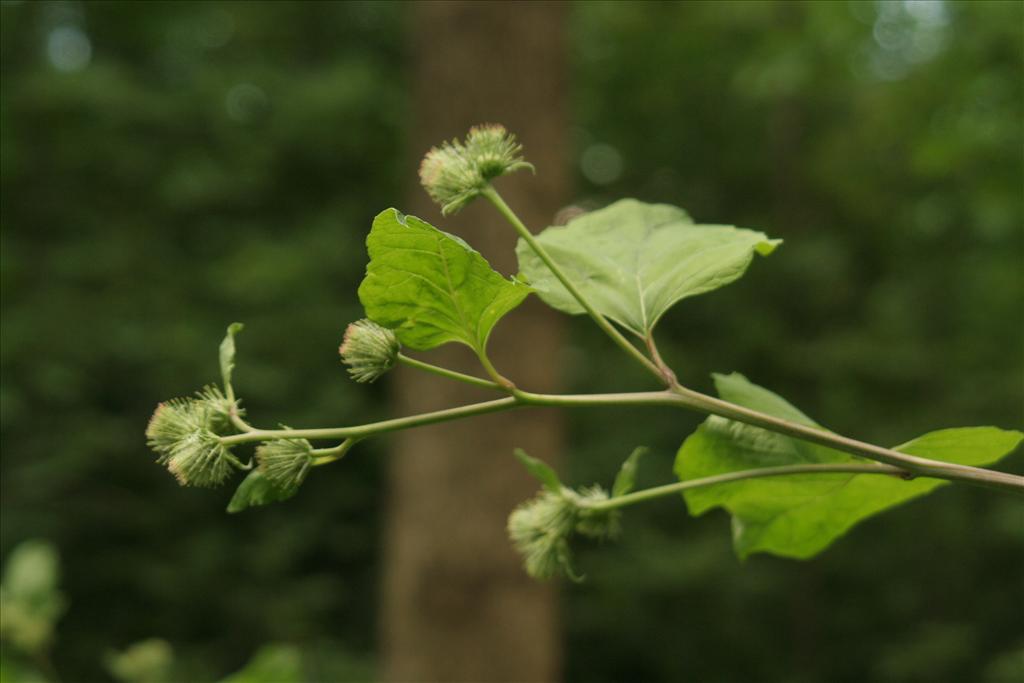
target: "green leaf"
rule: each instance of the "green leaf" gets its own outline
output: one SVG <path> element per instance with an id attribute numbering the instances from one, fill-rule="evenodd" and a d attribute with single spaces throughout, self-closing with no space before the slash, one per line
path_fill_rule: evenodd
<path id="1" fill-rule="evenodd" d="M 527 454 L 521 449 L 516 448 L 514 452 L 516 458 L 520 460 L 526 468 L 530 475 L 539 480 L 546 489 L 553 493 L 561 495 L 563 486 L 555 470 L 544 462 Z"/>
<path id="2" fill-rule="evenodd" d="M 235 335 L 244 329 L 244 325 L 238 322 L 234 322 L 228 326 L 225 336 L 221 343 L 219 350 L 219 357 L 224 389 L 230 395 L 234 393 L 231 388 L 232 376 L 233 370 L 235 366 L 235 354 L 236 350 L 235 341 Z"/>
<path id="3" fill-rule="evenodd" d="M 403 345 L 419 350 L 427 350 L 448 342 L 461 342 L 482 354 L 494 325 L 506 314 L 520 304 L 532 290 L 518 281 L 507 279 L 492 269 L 486 260 L 459 238 L 441 231 L 416 217 L 403 215 L 395 209 L 386 209 L 375 218 L 367 243 L 370 260 L 365 278 L 359 288 L 359 297 L 369 318 L 380 325 L 393 329 Z"/>
<path id="4" fill-rule="evenodd" d="M 536 237 L 555 262 L 599 312 L 643 338 L 650 332 L 664 313 L 679 300 L 714 290 L 742 277 L 755 253 L 769 255 L 779 243 L 760 232 L 719 225 L 695 225 L 684 210 L 668 205 L 644 203 L 626 198 L 600 210 L 582 215 L 565 226 L 550 227 Z M 572 314 L 585 313 L 583 309 L 524 241 L 519 240 L 517 251 L 521 273 L 545 302 L 557 309 Z"/>
<path id="5" fill-rule="evenodd" d="M 297 487 L 289 490 L 276 485 L 270 480 L 258 469 L 252 469 L 236 490 L 227 507 L 227 513 L 236 513 L 251 507 L 256 507 L 286 500 L 294 496 L 297 491 Z"/>
<path id="6" fill-rule="evenodd" d="M 759 551 L 794 558 L 809 558 L 823 550 L 860 521 L 872 515 L 925 494 L 949 482 L 922 477 L 908 481 L 886 475 L 837 473 L 782 476 L 740 481 L 688 490 L 683 494 L 690 513 L 697 516 L 717 506 L 732 513 L 734 547 L 741 558 Z M 681 481 L 748 469 L 804 463 L 869 463 L 865 459 L 715 416 L 709 418 L 682 444 L 674 468 Z M 1017 448 L 1024 436 L 1021 432 L 990 427 L 971 427 L 934 431 L 895 448 L 899 451 L 936 460 L 978 466 L 992 464 Z M 714 376 L 719 395 L 725 400 L 773 415 L 816 427 L 813 421 L 779 396 L 750 382 L 740 374 Z"/>
<path id="7" fill-rule="evenodd" d="M 612 489 L 612 497 L 618 497 L 627 494 L 634 488 L 637 470 L 640 458 L 647 453 L 648 448 L 641 446 L 634 449 L 623 463 L 614 481 Z"/>

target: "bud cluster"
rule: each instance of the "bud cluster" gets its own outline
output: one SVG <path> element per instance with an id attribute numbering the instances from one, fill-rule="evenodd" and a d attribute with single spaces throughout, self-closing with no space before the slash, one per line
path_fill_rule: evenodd
<path id="1" fill-rule="evenodd" d="M 349 366 L 348 373 L 359 383 L 373 382 L 392 368 L 397 361 L 400 345 L 394 332 L 368 319 L 362 319 L 349 325 L 346 330 L 339 351 L 343 362 Z"/>
<path id="2" fill-rule="evenodd" d="M 522 146 L 502 125 L 486 124 L 470 129 L 464 143 L 454 140 L 431 149 L 422 161 L 419 172 L 421 183 L 433 200 L 439 204 L 444 215 L 456 213 L 477 196 L 493 178 L 523 169 L 533 170 L 533 166 L 521 157 Z"/>
<path id="3" fill-rule="evenodd" d="M 181 485 L 216 486 L 229 477 L 234 468 L 242 466 L 226 446 L 221 443 L 220 436 L 232 433 L 231 413 L 241 414 L 241 410 L 236 403 L 229 401 L 217 387 L 207 387 L 194 398 L 173 399 L 158 405 L 150 420 L 146 430 L 147 443 L 158 455 L 158 463 L 167 467 Z"/>
<path id="4" fill-rule="evenodd" d="M 605 539 L 618 534 L 618 511 L 591 510 L 588 505 L 608 500 L 608 493 L 598 485 L 575 491 L 564 487 L 560 494 L 544 489 L 535 497 L 516 508 L 509 517 L 507 527 L 512 544 L 523 557 L 525 570 L 532 578 L 547 579 L 563 574 L 575 580 L 580 578 L 572 571 L 569 541 L 574 533 L 593 538 Z"/>

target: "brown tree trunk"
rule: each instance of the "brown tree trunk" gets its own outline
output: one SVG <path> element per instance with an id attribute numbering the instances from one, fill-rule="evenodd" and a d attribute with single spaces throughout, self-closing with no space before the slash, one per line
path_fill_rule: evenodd
<path id="1" fill-rule="evenodd" d="M 383 676 L 388 681 L 543 682 L 559 678 L 561 642 L 555 588 L 529 580 L 506 539 L 505 524 L 509 512 L 538 489 L 511 454 L 516 445 L 551 462 L 561 450 L 562 432 L 559 416 L 551 411 L 524 410 L 410 431 L 397 435 L 391 468 L 381 637 Z M 496 181 L 503 196 L 533 230 L 549 225 L 568 195 L 565 30 L 566 7 L 560 2 L 418 2 L 414 7 L 413 81 L 415 104 L 412 144 L 417 157 L 441 141 L 462 136 L 474 123 L 502 123 L 521 138 L 527 159 L 537 166 L 537 178 L 524 173 Z M 557 315 L 530 299 L 496 327 L 488 350 L 499 371 L 522 387 L 540 391 L 556 390 L 561 327 Z M 481 200 L 454 217 L 443 219 L 418 185 L 407 204 L 410 212 L 464 238 L 505 275 L 515 272 L 514 231 Z M 494 397 L 477 388 L 406 370 L 394 378 L 399 413 L 410 414 Z M 452 345 L 423 356 L 433 362 L 480 375 L 479 367 L 469 353 Z"/>

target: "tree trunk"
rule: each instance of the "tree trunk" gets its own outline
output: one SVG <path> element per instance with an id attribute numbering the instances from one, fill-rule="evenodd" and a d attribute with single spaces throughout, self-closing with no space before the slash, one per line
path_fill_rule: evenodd
<path id="1" fill-rule="evenodd" d="M 553 681 L 559 677 L 561 642 L 555 588 L 529 580 L 506 538 L 505 523 L 511 510 L 538 490 L 511 453 L 516 445 L 550 462 L 561 452 L 562 426 L 555 412 L 524 410 L 404 432 L 397 436 L 391 467 L 381 637 L 383 676 L 388 681 L 509 681 L 528 682 Z M 416 161 L 432 146 L 463 134 L 475 123 L 502 123 L 524 143 L 526 158 L 537 166 L 537 178 L 526 172 L 496 181 L 501 193 L 533 230 L 549 225 L 568 193 L 565 28 L 566 7 L 562 3 L 425 2 L 414 5 L 414 132 L 411 139 Z M 499 371 L 522 387 L 539 391 L 556 391 L 561 328 L 557 315 L 532 298 L 497 326 L 488 350 Z M 464 238 L 506 276 L 516 271 L 513 231 L 484 200 L 445 220 L 418 185 L 407 204 L 410 212 Z M 410 414 L 492 398 L 494 393 L 405 369 L 394 377 L 399 414 Z M 429 361 L 480 375 L 477 363 L 466 350 L 452 345 L 428 353 Z"/>

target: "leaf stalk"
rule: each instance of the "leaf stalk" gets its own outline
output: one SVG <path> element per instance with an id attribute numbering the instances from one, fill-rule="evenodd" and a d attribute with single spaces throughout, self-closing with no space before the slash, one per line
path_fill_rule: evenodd
<path id="1" fill-rule="evenodd" d="M 624 351 L 662 381 L 666 380 L 660 368 L 632 344 L 609 320 L 599 313 L 554 261 L 545 249 L 492 186 L 488 185 L 479 193 L 489 200 L 551 271 L 559 281 L 578 302 L 599 327 Z"/>
<path id="2" fill-rule="evenodd" d="M 580 502 L 579 505 L 588 509 L 605 511 L 628 506 L 665 496 L 672 495 L 691 489 L 757 478 L 806 474 L 820 474 L 841 473 L 887 475 L 906 479 L 914 477 L 908 471 L 888 465 L 858 464 L 834 465 L 830 464 L 805 464 L 762 468 L 732 472 L 695 479 L 649 488 L 598 502 Z"/>

